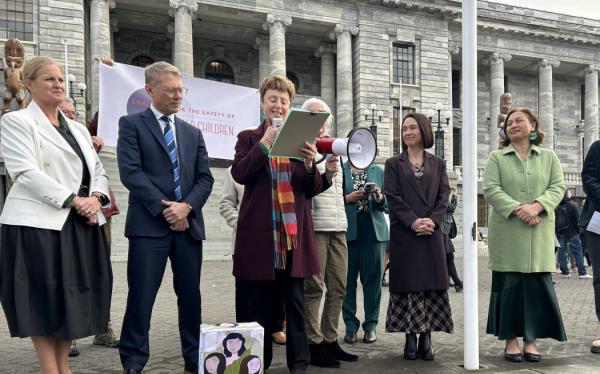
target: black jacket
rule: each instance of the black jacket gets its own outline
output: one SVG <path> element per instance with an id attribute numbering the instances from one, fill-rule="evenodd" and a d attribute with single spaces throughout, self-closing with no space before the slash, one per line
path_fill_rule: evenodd
<path id="1" fill-rule="evenodd" d="M 556 209 L 562 208 L 566 208 L 568 219 L 568 227 L 560 232 L 556 232 L 557 236 L 564 236 L 570 238 L 578 234 L 579 233 L 578 228 L 579 216 L 579 212 L 575 203 L 568 199 L 563 199 L 559 204 Z"/>
<path id="2" fill-rule="evenodd" d="M 585 159 L 582 171 L 582 177 L 583 189 L 587 196 L 580 218 L 579 223 L 580 227 L 586 228 L 594 212 L 600 205 L 600 141 L 595 141 L 591 146 Z"/>

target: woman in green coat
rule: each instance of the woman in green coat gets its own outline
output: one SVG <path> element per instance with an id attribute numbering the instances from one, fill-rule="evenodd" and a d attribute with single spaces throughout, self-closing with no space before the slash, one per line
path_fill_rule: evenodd
<path id="1" fill-rule="evenodd" d="M 503 127 L 505 137 L 503 141 L 504 148 L 492 152 L 487 161 L 484 176 L 484 195 L 491 208 L 489 219 L 489 260 L 492 273 L 492 286 L 486 332 L 506 341 L 504 357 L 507 361 L 520 362 L 524 359 L 531 362 L 538 362 L 541 358 L 535 342 L 537 338 L 552 338 L 565 342 L 566 337 L 558 304 L 552 282 L 551 273 L 555 270 L 554 241 L 554 210 L 562 198 L 565 188 L 562 169 L 555 153 L 551 150 L 539 147 L 544 137 L 535 114 L 530 109 L 518 108 L 509 112 Z M 522 354 L 517 337 L 523 337 L 524 344 Z"/>

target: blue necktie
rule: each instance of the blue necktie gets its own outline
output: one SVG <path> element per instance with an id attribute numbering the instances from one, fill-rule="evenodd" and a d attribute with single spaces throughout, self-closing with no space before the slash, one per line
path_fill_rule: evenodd
<path id="1" fill-rule="evenodd" d="M 163 116 L 159 119 L 165 124 L 164 132 L 164 136 L 167 147 L 172 165 L 174 178 L 175 193 L 176 201 L 180 201 L 182 194 L 181 195 L 180 177 L 180 169 L 178 165 L 177 154 L 177 149 L 175 141 L 174 133 L 170 125 L 170 121 L 167 116 Z"/>

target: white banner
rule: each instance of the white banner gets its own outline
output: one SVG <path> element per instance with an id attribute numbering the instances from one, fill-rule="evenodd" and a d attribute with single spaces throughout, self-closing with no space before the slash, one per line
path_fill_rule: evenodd
<path id="1" fill-rule="evenodd" d="M 182 102 L 182 110 L 176 115 L 201 130 L 206 144 L 209 157 L 221 159 L 233 159 L 237 134 L 242 130 L 252 126 L 258 126 L 260 119 L 260 96 L 257 89 L 239 86 L 191 77 L 184 74 L 182 83 L 189 90 Z M 100 90 L 98 136 L 102 138 L 107 146 L 116 146 L 118 134 L 118 122 L 120 117 L 142 111 L 150 106 L 151 100 L 144 88 L 144 68 L 116 63 L 112 67 L 100 63 Z"/>

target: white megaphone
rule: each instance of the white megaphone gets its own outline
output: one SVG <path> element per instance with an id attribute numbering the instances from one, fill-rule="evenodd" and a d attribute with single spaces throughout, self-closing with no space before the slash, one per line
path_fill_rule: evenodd
<path id="1" fill-rule="evenodd" d="M 376 139 L 373 133 L 367 128 L 356 128 L 351 131 L 346 138 L 331 138 L 325 137 L 317 139 L 316 144 L 317 151 L 322 154 L 332 154 L 338 156 L 346 156 L 354 168 L 361 169 L 366 169 L 373 163 L 377 154 L 377 148 Z"/>

